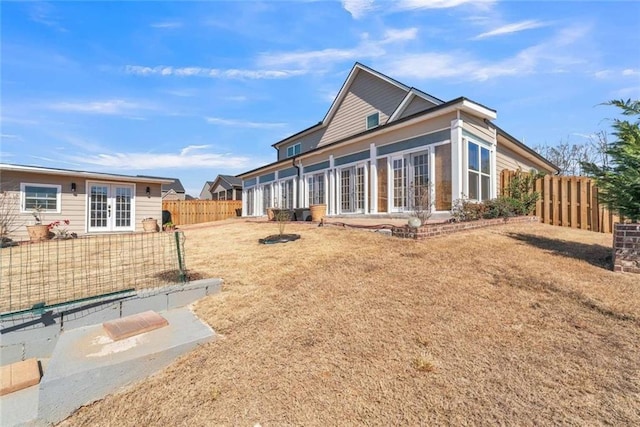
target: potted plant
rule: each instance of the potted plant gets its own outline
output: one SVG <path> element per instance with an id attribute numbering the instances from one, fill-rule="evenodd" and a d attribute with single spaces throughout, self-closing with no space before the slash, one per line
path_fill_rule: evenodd
<path id="1" fill-rule="evenodd" d="M 149 217 L 142 220 L 143 228 L 144 232 L 154 232 L 158 231 L 158 226 L 157 219 Z"/>
<path id="2" fill-rule="evenodd" d="M 26 225 L 29 237 L 31 241 L 38 241 L 47 240 L 50 238 L 49 229 L 49 225 L 42 223 L 43 219 L 42 210 L 41 206 L 37 206 L 33 209 L 32 214 L 35 220 L 35 223 L 31 225 Z"/>
<path id="3" fill-rule="evenodd" d="M 314 222 L 318 222 L 322 221 L 325 216 L 326 216 L 327 206 L 326 204 L 312 204 L 310 206 L 311 220 Z"/>
<path id="4" fill-rule="evenodd" d="M 170 221 L 169 221 L 163 224 L 163 230 L 168 232 L 175 231 L 175 225 Z"/>

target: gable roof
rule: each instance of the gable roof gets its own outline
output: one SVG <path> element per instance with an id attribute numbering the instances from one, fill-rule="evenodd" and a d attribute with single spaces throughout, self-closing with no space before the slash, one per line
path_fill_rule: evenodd
<path id="1" fill-rule="evenodd" d="M 492 122 L 489 122 L 496 130 L 498 136 L 503 138 L 514 145 L 516 149 L 522 150 L 524 155 L 535 161 L 536 160 L 545 164 L 548 168 L 556 173 L 560 171 L 559 167 L 554 164 L 548 160 L 543 156 L 520 141 L 496 125 Z"/>
<path id="2" fill-rule="evenodd" d="M 229 184 L 233 186 L 242 186 L 242 180 L 239 178 L 235 176 L 229 175 L 219 175 L 220 179 L 224 180 L 225 181 Z"/>
<path id="3" fill-rule="evenodd" d="M 209 188 L 209 192 L 213 192 L 213 191 L 218 185 L 222 185 L 226 189 L 231 189 L 234 187 L 242 187 L 242 179 L 238 177 L 230 175 L 218 175 L 214 181 L 210 184 Z"/>
<path id="4" fill-rule="evenodd" d="M 326 126 L 330 123 L 359 73 L 364 72 L 368 73 L 408 93 L 405 98 L 409 97 L 409 102 L 414 96 L 418 96 L 437 105 L 444 103 L 444 101 L 417 89 L 406 85 L 386 75 L 358 62 L 356 62 L 352 68 L 333 101 L 323 120 L 295 134 L 289 136 L 271 145 L 276 148 L 281 144 L 289 141 L 295 138 L 299 138 L 307 134 Z M 398 107 L 403 106 L 403 111 L 406 106 L 401 102 Z M 394 111 L 393 115 L 397 114 Z"/>

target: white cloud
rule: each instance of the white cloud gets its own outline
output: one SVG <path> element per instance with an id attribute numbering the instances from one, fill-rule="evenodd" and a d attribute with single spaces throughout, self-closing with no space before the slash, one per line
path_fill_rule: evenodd
<path id="1" fill-rule="evenodd" d="M 502 26 L 487 32 L 480 34 L 473 39 L 477 39 L 476 40 L 519 32 L 522 31 L 548 26 L 549 23 L 542 22 L 534 20 L 527 20 L 525 21 L 508 24 Z"/>
<path id="2" fill-rule="evenodd" d="M 53 6 L 49 3 L 45 2 L 34 2 L 30 5 L 29 12 L 29 17 L 32 21 L 49 27 L 62 32 L 66 32 L 69 31 L 60 24 L 58 19 L 55 14 L 55 10 Z"/>
<path id="3" fill-rule="evenodd" d="M 622 75 L 625 76 L 640 76 L 640 70 L 629 69 L 625 69 L 622 71 Z"/>
<path id="4" fill-rule="evenodd" d="M 627 87 L 621 88 L 613 92 L 613 98 L 631 98 L 636 99 L 640 98 L 640 86 L 630 86 L 632 87 Z"/>
<path id="5" fill-rule="evenodd" d="M 375 9 L 374 0 L 342 0 L 342 4 L 344 9 L 351 14 L 354 19 L 360 19 L 369 12 Z"/>
<path id="6" fill-rule="evenodd" d="M 407 77 L 422 79 L 456 78 L 468 81 L 485 81 L 490 79 L 504 76 L 525 75 L 537 72 L 554 73 L 564 72 L 577 66 L 583 67 L 588 60 L 586 56 L 576 56 L 572 53 L 576 51 L 574 43 L 580 40 L 588 31 L 588 27 L 571 27 L 562 30 L 554 37 L 546 41 L 522 50 L 513 56 L 494 61 L 476 57 L 470 53 L 463 51 L 442 53 L 436 52 L 427 52 L 415 54 L 400 54 L 393 56 L 388 55 L 384 57 L 382 70 L 387 74 L 398 78 Z"/>
<path id="7" fill-rule="evenodd" d="M 382 38 L 378 39 L 371 39 L 368 33 L 362 34 L 362 39 L 357 45 L 352 48 L 329 48 L 320 50 L 289 52 L 263 53 L 258 59 L 258 63 L 263 66 L 272 67 L 293 67 L 299 69 L 303 69 L 307 72 L 316 71 L 328 65 L 339 62 L 348 61 L 352 61 L 358 58 L 375 58 L 383 56 L 387 54 L 385 46 L 410 40 L 416 39 L 418 32 L 418 28 L 412 27 L 404 29 L 387 29 L 383 34 Z"/>
<path id="8" fill-rule="evenodd" d="M 164 153 L 142 152 L 102 154 L 87 156 L 72 156 L 69 160 L 95 166 L 101 166 L 111 170 L 119 169 L 150 170 L 164 168 L 186 168 L 190 169 L 197 168 L 246 168 L 250 163 L 250 159 L 246 157 L 227 154 L 198 152 L 203 146 L 189 146 L 184 148 L 178 153 Z"/>
<path id="9" fill-rule="evenodd" d="M 496 0 L 399 0 L 394 3 L 396 8 L 400 10 L 434 9 L 455 8 L 464 5 L 484 6 L 488 6 L 496 2 Z"/>
<path id="10" fill-rule="evenodd" d="M 604 69 L 606 70 L 600 70 L 594 73 L 594 77 L 598 78 L 599 79 L 603 79 L 607 78 L 612 75 L 612 70 Z"/>
<path id="11" fill-rule="evenodd" d="M 342 5 L 345 10 L 351 14 L 354 19 L 360 19 L 371 12 L 382 13 L 391 13 L 395 12 L 434 9 L 442 9 L 453 8 L 465 5 L 476 8 L 483 9 L 489 9 L 497 0 L 400 0 L 380 2 L 380 6 L 376 5 L 375 0 L 342 0 Z"/>
<path id="12" fill-rule="evenodd" d="M 152 67 L 136 65 L 128 65 L 124 67 L 124 73 L 141 76 L 151 76 L 153 75 L 166 76 L 191 77 L 192 76 L 225 79 L 279 79 L 292 77 L 308 73 L 306 70 L 278 70 L 260 69 L 256 70 L 236 69 L 224 69 L 200 67 L 188 67 L 156 66 Z"/>
<path id="13" fill-rule="evenodd" d="M 267 122 L 256 122 L 240 120 L 230 119 L 226 119 L 214 117 L 207 117 L 206 120 L 210 124 L 226 126 L 246 128 L 265 129 L 283 128 L 287 123 Z"/>
<path id="14" fill-rule="evenodd" d="M 404 29 L 389 29 L 385 31 L 384 36 L 380 43 L 383 44 L 393 43 L 401 41 L 413 40 L 417 38 L 418 33 L 418 29 L 414 27 L 410 28 Z"/>
<path id="15" fill-rule="evenodd" d="M 210 145 L 189 145 L 181 150 L 180 155 L 184 156 L 194 151 L 205 149 L 210 147 Z"/>
<path id="16" fill-rule="evenodd" d="M 20 139 L 22 138 L 18 135 L 12 134 L 0 134 L 0 138 L 3 139 Z"/>
<path id="17" fill-rule="evenodd" d="M 166 29 L 172 29 L 181 28 L 183 25 L 183 23 L 178 21 L 170 21 L 166 22 L 159 22 L 150 24 L 151 28 Z"/>
<path id="18" fill-rule="evenodd" d="M 113 100 L 82 102 L 60 102 L 48 105 L 49 110 L 50 109 L 61 111 L 81 113 L 113 115 L 128 114 L 134 111 L 145 108 L 139 104 L 119 99 L 113 99 Z"/>

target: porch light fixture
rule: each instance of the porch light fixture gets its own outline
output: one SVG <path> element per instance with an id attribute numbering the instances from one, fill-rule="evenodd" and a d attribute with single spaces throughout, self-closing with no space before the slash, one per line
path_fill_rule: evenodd
<path id="1" fill-rule="evenodd" d="M 148 186 L 147 185 L 145 193 L 148 196 L 146 197 L 150 197 L 151 193 L 150 187 Z"/>
<path id="2" fill-rule="evenodd" d="M 71 192 L 75 194 L 77 190 L 77 187 L 75 182 L 72 182 L 71 185 Z"/>

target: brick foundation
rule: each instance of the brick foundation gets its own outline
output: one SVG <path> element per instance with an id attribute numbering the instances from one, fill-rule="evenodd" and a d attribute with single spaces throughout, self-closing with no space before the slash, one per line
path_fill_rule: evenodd
<path id="1" fill-rule="evenodd" d="M 614 225 L 613 242 L 613 270 L 620 272 L 628 272 L 640 274 L 640 224 L 624 224 L 618 223 Z"/>
<path id="2" fill-rule="evenodd" d="M 489 219 L 456 223 L 438 224 L 423 226 L 416 228 L 412 228 L 407 225 L 400 227 L 396 227 L 392 228 L 392 235 L 396 237 L 420 240 L 432 237 L 450 234 L 465 230 L 469 230 L 505 224 L 512 224 L 536 222 L 540 220 L 535 216 L 522 216 L 518 217 Z"/>

